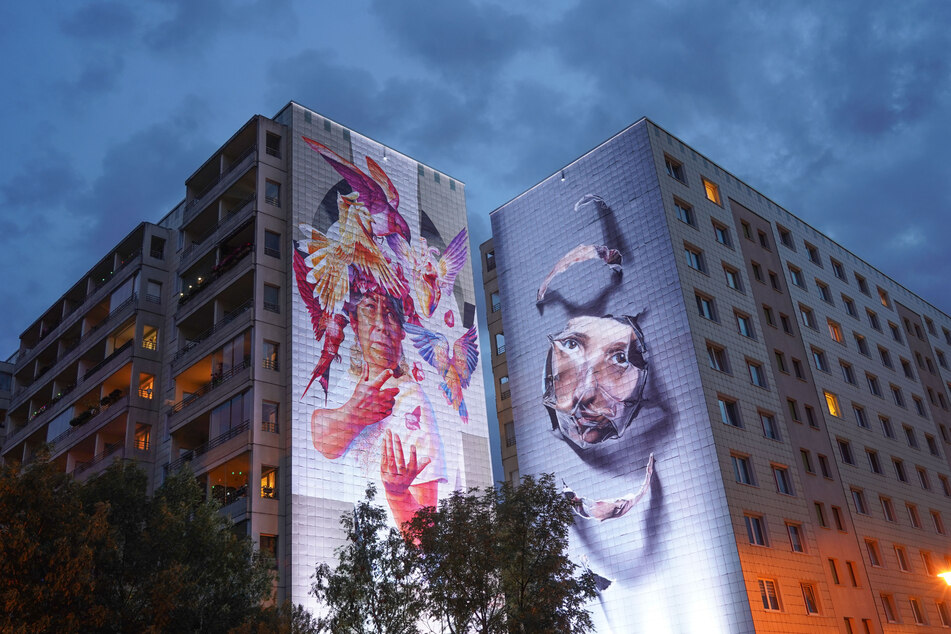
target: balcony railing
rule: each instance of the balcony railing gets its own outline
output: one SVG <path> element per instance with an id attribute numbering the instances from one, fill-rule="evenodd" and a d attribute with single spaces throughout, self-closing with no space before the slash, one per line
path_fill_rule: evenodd
<path id="1" fill-rule="evenodd" d="M 279 423 L 276 421 L 262 421 L 262 431 L 276 434 L 279 433 Z"/>
<path id="2" fill-rule="evenodd" d="M 497 355 L 500 355 L 506 352 L 506 348 L 504 344 L 496 347 Z"/>
<path id="3" fill-rule="evenodd" d="M 506 438 L 506 447 L 510 447 L 516 445 L 516 438 L 514 436 Z"/>
<path id="4" fill-rule="evenodd" d="M 502 303 L 498 302 L 492 304 L 492 311 L 493 313 L 497 312 L 501 310 L 501 304 Z"/>
<path id="5" fill-rule="evenodd" d="M 280 305 L 276 303 L 270 302 L 263 302 L 263 308 L 269 312 L 280 313 Z"/>
<path id="6" fill-rule="evenodd" d="M 192 299 L 213 284 L 220 277 L 233 268 L 253 251 L 253 243 L 246 243 L 234 249 L 217 265 L 213 269 L 208 279 L 198 282 L 186 292 L 181 293 L 179 299 L 179 305 L 183 305 Z"/>
<path id="7" fill-rule="evenodd" d="M 187 339 L 184 347 L 176 353 L 171 362 L 174 364 L 186 354 L 205 340 L 229 324 L 242 314 L 253 306 L 253 300 L 249 299 L 234 309 L 226 313 L 216 324 L 202 332 L 193 338 Z"/>
<path id="8" fill-rule="evenodd" d="M 279 363 L 277 359 L 264 359 L 262 364 L 264 369 L 272 370 L 277 371 L 279 370 Z"/>
<path id="9" fill-rule="evenodd" d="M 222 219 L 198 238 L 190 243 L 187 247 L 183 249 L 180 259 L 183 264 L 186 262 L 186 258 L 198 247 L 204 243 L 223 227 L 231 223 L 234 219 L 242 216 L 249 206 L 253 205 L 257 195 L 252 194 L 240 203 Z"/>
<path id="10" fill-rule="evenodd" d="M 88 380 L 88 378 L 132 346 L 133 340 L 131 339 L 115 350 L 100 362 L 85 372 L 82 378 L 83 381 Z"/>
<path id="11" fill-rule="evenodd" d="M 170 408 L 169 414 L 177 413 L 203 396 L 236 376 L 250 366 L 250 358 L 245 358 L 241 363 L 237 364 L 229 370 L 217 376 L 213 377 L 212 381 L 203 385 Z"/>
<path id="12" fill-rule="evenodd" d="M 119 450 L 123 447 L 123 442 L 120 441 L 106 445 L 103 451 L 92 459 L 88 461 L 77 463 L 73 471 L 73 475 L 77 475 L 87 470 L 93 466 L 101 462 Z"/>
<path id="13" fill-rule="evenodd" d="M 177 459 L 169 463 L 166 467 L 167 473 L 173 473 L 179 470 L 185 463 L 190 462 L 196 458 L 236 437 L 242 433 L 247 432 L 250 427 L 250 421 L 246 420 L 216 437 L 201 445 L 184 453 Z"/>
<path id="14" fill-rule="evenodd" d="M 256 151 L 256 145 L 252 145 L 232 161 L 228 168 L 207 185 L 204 190 L 186 203 L 185 212 L 185 217 L 182 224 L 185 224 L 192 219 L 189 214 L 202 199 L 230 174 L 243 163 L 245 159 Z"/>
<path id="15" fill-rule="evenodd" d="M 506 400 L 510 398 L 511 394 L 512 393 L 508 390 L 504 391 L 502 391 L 500 395 L 501 399 L 502 400 Z"/>

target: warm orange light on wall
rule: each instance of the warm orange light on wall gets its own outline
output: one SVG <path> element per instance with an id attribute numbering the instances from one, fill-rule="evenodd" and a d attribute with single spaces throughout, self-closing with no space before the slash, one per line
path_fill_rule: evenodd
<path id="1" fill-rule="evenodd" d="M 949 585 L 951 585 L 951 571 L 947 572 L 939 573 L 937 576 L 941 578 Z"/>

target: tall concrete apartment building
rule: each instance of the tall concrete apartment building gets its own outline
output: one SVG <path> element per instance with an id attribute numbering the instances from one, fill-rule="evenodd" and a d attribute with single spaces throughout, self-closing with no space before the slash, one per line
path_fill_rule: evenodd
<path id="1" fill-rule="evenodd" d="M 598 632 L 886 632 L 943 631 L 951 625 L 951 595 L 937 573 L 951 569 L 951 411 L 951 318 L 648 120 L 644 118 L 491 213 L 493 239 L 481 247 L 505 477 L 554 471 L 580 514 L 571 536 L 573 554 L 601 579 L 601 596 L 592 604 Z"/>
<path id="2" fill-rule="evenodd" d="M 152 489 L 187 464 L 239 531 L 273 553 L 278 565 L 278 598 L 310 605 L 311 574 L 342 542 L 338 520 L 373 482 L 394 523 L 415 510 L 414 500 L 436 501 L 453 489 L 492 483 L 483 387 L 478 363 L 477 328 L 463 184 L 291 101 L 274 117 L 254 116 L 185 180 L 185 199 L 156 224 L 142 222 L 20 335 L 20 348 L 0 370 L 0 406 L 5 412 L 2 460 L 30 461 L 48 443 L 54 464 L 80 478 L 92 477 L 117 460 L 133 460 L 147 471 Z M 395 444 L 419 455 L 413 479 L 396 487 L 384 474 L 396 457 Z M 372 412 L 355 406 L 357 391 L 383 393 L 382 406 Z M 450 358 L 455 375 L 429 353 L 445 344 L 463 353 Z"/>

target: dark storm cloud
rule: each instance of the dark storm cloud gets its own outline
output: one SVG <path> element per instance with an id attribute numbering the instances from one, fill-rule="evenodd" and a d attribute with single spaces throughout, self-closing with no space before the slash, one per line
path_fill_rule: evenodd
<path id="1" fill-rule="evenodd" d="M 167 14 L 164 20 L 149 26 L 144 35 L 144 41 L 156 52 L 181 57 L 202 51 L 224 34 L 240 37 L 248 36 L 253 38 L 243 45 L 251 45 L 260 37 L 276 37 L 293 30 L 296 22 L 294 9 L 290 0 L 257 0 L 241 2 L 226 0 L 204 0 L 197 2 L 190 0 L 152 0 Z M 241 47 L 241 41 L 236 39 L 231 44 Z"/>
<path id="2" fill-rule="evenodd" d="M 0 203 L 6 210 L 13 209 L 45 208 L 59 206 L 77 194 L 83 187 L 82 179 L 64 153 L 52 147 L 35 148 L 33 155 L 23 160 L 18 171 L 10 176 L 0 186 Z M 11 222 L 16 219 L 5 213 Z"/>

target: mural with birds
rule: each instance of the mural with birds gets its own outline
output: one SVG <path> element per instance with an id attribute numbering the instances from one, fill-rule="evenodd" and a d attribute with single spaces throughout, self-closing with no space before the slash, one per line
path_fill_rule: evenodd
<path id="1" fill-rule="evenodd" d="M 464 423 L 468 423 L 468 413 L 463 396 L 463 389 L 468 387 L 473 373 L 478 363 L 478 335 L 475 325 L 455 341 L 450 355 L 450 344 L 444 335 L 407 323 L 404 328 L 424 360 L 437 369 L 442 378 L 441 387 L 447 400 L 458 412 Z"/>

